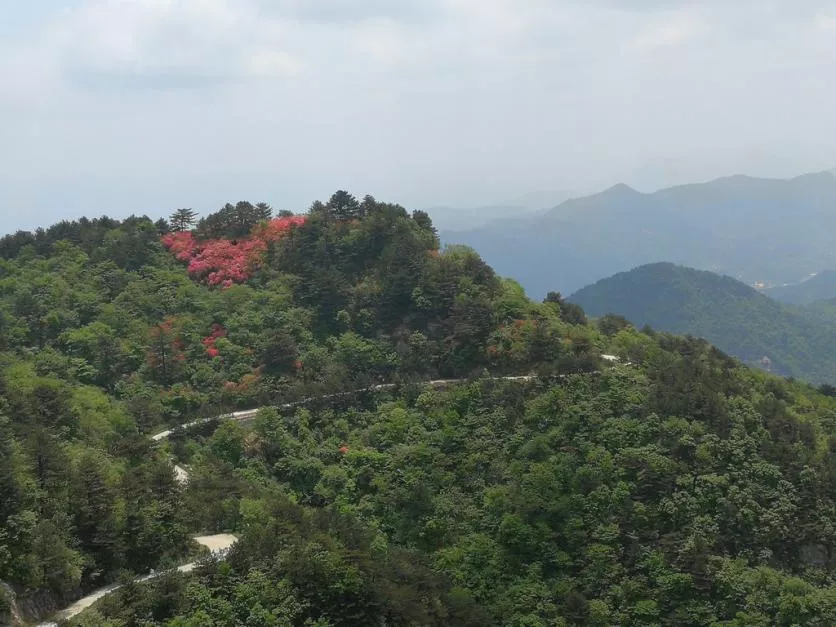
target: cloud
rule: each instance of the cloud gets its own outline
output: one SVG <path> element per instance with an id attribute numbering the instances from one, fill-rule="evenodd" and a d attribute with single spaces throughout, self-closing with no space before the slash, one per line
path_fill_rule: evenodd
<path id="1" fill-rule="evenodd" d="M 287 26 L 279 20 L 264 17 L 257 3 L 246 0 L 90 0 L 56 15 L 27 41 L 15 41 L 17 68 L 6 67 L 2 75 L 20 89 L 32 88 L 31 76 L 73 83 L 85 88 L 195 88 L 220 82 L 251 78 L 293 76 L 302 70 L 302 63 L 286 50 L 284 44 L 292 39 Z"/>
<path id="2" fill-rule="evenodd" d="M 70 0 L 71 8 L 9 20 L 19 27 L 0 33 L 0 139 L 7 148 L 0 157 L 0 209 L 11 200 L 66 208 L 72 199 L 94 212 L 110 211 L 114 193 L 122 196 L 126 211 L 148 211 L 159 206 L 213 204 L 240 197 L 256 196 L 297 208 L 339 186 L 419 205 L 491 203 L 537 189 L 586 188 L 613 183 L 647 163 L 676 159 L 700 177 L 721 168 L 746 171 L 752 154 L 777 154 L 800 169 L 826 167 L 828 129 L 836 128 L 836 90 L 824 79 L 836 61 L 836 0 L 758 0 L 722 1 L 508 0 Z M 9 3 L 9 13 L 24 3 Z"/>
<path id="3" fill-rule="evenodd" d="M 261 5 L 265 13 L 303 21 L 311 21 L 326 24 L 352 22 L 383 18 L 397 21 L 415 23 L 426 23 L 438 20 L 441 0 L 424 0 L 420 2 L 408 2 L 388 0 L 265 0 Z"/>
<path id="4" fill-rule="evenodd" d="M 706 25 L 704 17 L 694 10 L 684 9 L 676 12 L 662 14 L 643 25 L 633 37 L 627 40 L 623 50 L 628 53 L 654 53 L 660 50 L 687 44 L 710 32 Z"/>

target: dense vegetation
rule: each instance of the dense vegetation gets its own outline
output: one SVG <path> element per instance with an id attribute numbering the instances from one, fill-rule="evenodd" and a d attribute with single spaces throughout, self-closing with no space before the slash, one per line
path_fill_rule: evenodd
<path id="1" fill-rule="evenodd" d="M 836 229 L 836 174 L 824 172 L 782 181 L 736 176 L 698 184 L 679 186 L 644 194 L 622 184 L 596 195 L 569 200 L 542 215 L 528 216 L 475 229 L 441 233 L 444 241 L 473 246 L 501 274 L 517 278 L 529 294 L 539 297 L 554 289 L 568 294 L 610 275 L 644 264 L 666 261 L 737 277 L 750 285 L 760 280 L 770 284 L 794 283 L 814 272 L 836 267 L 834 236 Z"/>
<path id="2" fill-rule="evenodd" d="M 77 625 L 467 625 L 832 624 L 836 618 L 834 534 L 836 471 L 836 401 L 808 387 L 747 369 L 702 341 L 644 332 L 611 315 L 593 323 L 556 293 L 534 304 L 514 281 L 502 280 L 469 248 L 442 249 L 427 214 L 339 192 L 291 223 L 265 206 L 238 202 L 199 222 L 187 209 L 155 224 L 146 219 L 80 221 L 0 240 L 0 373 L 3 419 L 0 423 L 0 581 L 10 584 L 25 611 L 33 599 L 65 600 L 85 589 L 185 560 L 191 533 L 232 531 L 241 539 L 225 561 L 208 561 L 192 575 L 169 574 L 148 584 L 130 583 L 72 622 Z M 266 407 L 251 425 L 213 421 L 152 448 L 148 435 L 156 430 L 237 407 Z M 397 388 L 351 393 L 281 410 L 283 402 L 360 388 L 383 381 L 399 383 Z M 231 252 L 213 259 L 220 267 L 189 270 L 196 257 L 213 248 Z M 437 377 L 471 379 L 440 391 L 419 383 Z M 176 484 L 170 457 L 190 467 L 189 485 Z M 162 243 L 187 237 L 196 244 L 184 256 Z M 227 271 L 223 258 L 240 270 L 218 282 L 210 273 Z M 530 373 L 539 377 L 508 382 L 495 377 Z M 621 365 L 600 359 L 602 352 L 620 356 Z"/>
<path id="3" fill-rule="evenodd" d="M 645 265 L 600 281 L 573 294 L 569 300 L 580 305 L 591 315 L 598 317 L 611 313 L 621 315 L 638 325 L 705 338 L 723 350 L 751 364 L 766 367 L 779 374 L 797 377 L 818 383 L 833 383 L 836 379 L 836 311 L 824 303 L 812 308 L 796 308 L 784 305 L 731 278 L 666 263 Z M 768 364 L 760 362 L 768 356 Z"/>
<path id="4" fill-rule="evenodd" d="M 187 534 L 196 530 L 194 512 L 185 511 L 167 457 L 151 448 L 147 435 L 156 428 L 238 407 L 252 407 L 388 381 L 465 376 L 493 367 L 497 372 L 524 370 L 535 363 L 546 369 L 580 367 L 593 358 L 587 331 L 572 335 L 555 304 L 532 305 L 515 283 L 500 280 L 473 252 L 459 248 L 441 252 L 428 216 L 419 212 L 410 216 L 403 208 L 338 193 L 326 204 L 316 202 L 303 220 L 284 216 L 265 222 L 270 207 L 245 203 L 230 205 L 199 223 L 195 235 L 202 249 L 236 249 L 243 242 L 258 241 L 257 253 L 227 255 L 225 263 L 237 266 L 196 271 L 192 260 L 181 261 L 162 244 L 187 233 L 195 217 L 178 211 L 171 223 L 142 218 L 82 220 L 31 233 L 19 233 L 0 240 L 0 447 L 0 578 L 36 605 L 42 596 L 60 601 L 113 579 L 125 568 L 140 572 L 179 560 L 188 549 Z M 535 349 L 550 356 L 549 363 L 517 346 L 528 335 L 536 336 Z M 214 281 L 211 271 L 220 271 L 233 280 Z"/>
<path id="5" fill-rule="evenodd" d="M 341 406 L 317 407 L 284 414 L 268 409 L 246 430 L 232 423 L 177 444 L 196 477 L 185 498 L 208 527 L 235 529 L 241 539 L 226 563 L 209 563 L 192 579 L 174 575 L 147 587 L 132 587 L 108 598 L 76 625 L 166 624 L 184 626 L 213 624 L 422 625 L 831 625 L 836 619 L 834 536 L 836 469 L 836 404 L 804 387 L 744 369 L 701 341 L 643 334 L 625 327 L 610 338 L 610 346 L 634 360 L 634 365 L 532 385 L 484 380 L 442 392 L 406 388 L 392 397 L 364 398 Z"/>

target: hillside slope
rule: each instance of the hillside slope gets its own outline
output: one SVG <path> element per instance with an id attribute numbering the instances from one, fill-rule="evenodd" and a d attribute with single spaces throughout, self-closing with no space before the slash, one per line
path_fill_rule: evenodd
<path id="1" fill-rule="evenodd" d="M 23 612 L 34 616 L 112 582 L 124 568 L 140 572 L 182 562 L 191 549 L 188 536 L 225 529 L 198 527 L 208 502 L 187 511 L 169 457 L 147 437 L 155 430 L 226 411 L 283 403 L 382 383 L 469 376 L 490 369 L 498 373 L 590 369 L 598 363 L 590 330 L 575 331 L 560 318 L 560 305 L 531 303 L 515 283 L 501 279 L 472 251 L 460 248 L 441 251 L 428 215 L 366 198 L 361 202 L 342 191 L 302 216 L 270 217 L 270 207 L 243 202 L 226 206 L 189 229 L 146 218 L 79 220 L 28 233 L 22 232 L 0 239 L 0 589 L 13 591 Z M 518 336 L 537 330 L 539 354 L 519 349 Z M 514 320 L 538 320 L 525 330 L 513 326 Z M 202 480 L 225 482 L 222 470 Z M 0 599 L 0 618 L 7 603 L 5 591 Z"/>
<path id="2" fill-rule="evenodd" d="M 723 350 L 748 363 L 758 365 L 763 357 L 769 357 L 771 370 L 782 375 L 801 377 L 817 382 L 836 381 L 836 317 L 815 316 L 806 310 L 789 307 L 771 299 L 752 288 L 732 278 L 667 263 L 645 265 L 600 281 L 576 292 L 568 300 L 581 306 L 591 315 L 598 316 L 613 313 L 624 316 L 636 324 L 676 333 L 685 333 L 705 338 Z"/>
<path id="3" fill-rule="evenodd" d="M 71 620 L 73 627 L 141 625 L 465 625 L 834 624 L 836 620 L 836 424 L 836 401 L 806 385 L 745 368 L 703 340 L 640 331 L 617 319 L 588 322 L 579 309 L 551 296 L 543 303 L 528 301 L 518 284 L 501 278 L 470 249 L 441 249 L 427 214 L 339 192 L 303 215 L 271 217 L 267 205 L 230 204 L 192 227 L 186 211 L 173 223 L 145 219 L 80 221 L 0 240 L 0 581 L 0 623 L 15 610 L 34 617 L 117 580 L 194 561 L 192 537 L 229 532 L 239 540 L 225 557 L 120 588 Z M 197 420 L 238 408 L 250 410 L 248 423 Z M 420 383 L 438 377 L 460 379 L 437 387 Z M 188 483 L 177 482 L 174 463 L 188 470 Z"/>
<path id="4" fill-rule="evenodd" d="M 645 195 L 622 184 L 594 196 L 570 200 L 543 215 L 466 231 L 442 232 L 442 241 L 472 245 L 500 273 L 518 280 L 531 295 L 540 297 L 551 291 L 569 293 L 600 279 L 636 266 L 663 260 L 731 275 L 751 284 L 759 280 L 780 284 L 797 281 L 799 277 L 836 265 L 836 177 L 827 171 L 783 181 L 736 176 L 699 184 L 680 186 Z"/>
<path id="5" fill-rule="evenodd" d="M 480 380 L 443 391 L 412 389 L 298 413 L 262 412 L 250 430 L 228 423 L 212 433 L 190 435 L 192 471 L 200 477 L 226 476 L 223 485 L 204 480 L 191 486 L 185 500 L 201 519 L 235 528 L 240 538 L 225 564 L 209 564 L 189 580 L 179 576 L 114 595 L 94 609 L 82 626 L 154 615 L 153 624 L 253 624 L 266 615 L 281 615 L 291 624 L 475 625 L 829 625 L 836 621 L 836 600 L 833 523 L 836 444 L 832 434 L 835 403 L 803 386 L 743 368 L 702 341 L 646 335 L 624 327 L 607 344 L 633 362 L 598 373 L 526 384 Z"/>

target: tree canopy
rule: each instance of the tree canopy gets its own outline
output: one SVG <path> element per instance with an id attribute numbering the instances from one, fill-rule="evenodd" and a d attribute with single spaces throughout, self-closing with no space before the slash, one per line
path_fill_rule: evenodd
<path id="1" fill-rule="evenodd" d="M 339 191 L 301 216 L 273 215 L 268 206 L 228 205 L 189 229 L 170 221 L 167 229 L 147 218 L 81 220 L 0 240 L 0 583 L 0 620 L 13 602 L 33 619 L 97 587 L 185 562 L 199 550 L 188 538 L 199 533 L 233 532 L 240 539 L 225 560 L 207 560 L 191 575 L 172 573 L 143 584 L 129 583 L 72 621 L 74 625 L 465 625 L 832 624 L 836 618 L 833 549 L 836 399 L 810 387 L 748 369 L 703 341 L 637 329 L 616 315 L 594 322 L 557 294 L 533 303 L 515 281 L 500 278 L 471 248 L 441 246 L 427 214 Z M 263 407 L 252 423 L 208 421 L 156 444 L 150 434 L 204 417 Z M 188 485 L 175 480 L 174 461 L 190 471 Z M 441 378 L 459 383 L 425 385 Z"/>

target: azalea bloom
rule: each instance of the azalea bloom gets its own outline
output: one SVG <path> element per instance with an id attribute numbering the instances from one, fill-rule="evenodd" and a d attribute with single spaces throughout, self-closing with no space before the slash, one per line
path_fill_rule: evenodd
<path id="1" fill-rule="evenodd" d="M 216 342 L 218 338 L 226 337 L 227 333 L 226 329 L 221 324 L 213 324 L 212 328 L 212 332 L 208 337 L 203 338 L 202 343 L 207 349 L 207 355 L 213 358 L 219 356 L 219 351 L 216 346 Z"/>
<path id="2" fill-rule="evenodd" d="M 282 238 L 293 228 L 305 224 L 306 216 L 292 216 L 281 218 L 276 218 L 256 227 L 248 238 L 235 241 L 224 239 L 198 241 L 191 232 L 180 232 L 168 233 L 161 238 L 163 245 L 180 261 L 188 264 L 188 272 L 193 278 L 206 281 L 209 285 L 227 288 L 247 281 L 255 270 L 260 266 L 269 244 Z"/>

